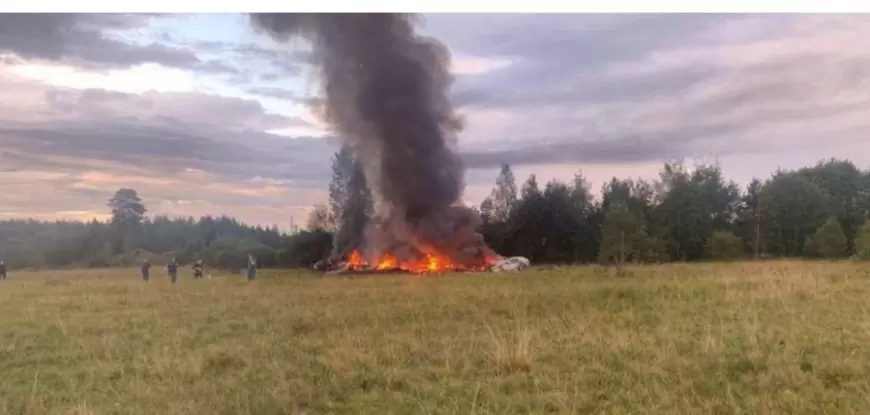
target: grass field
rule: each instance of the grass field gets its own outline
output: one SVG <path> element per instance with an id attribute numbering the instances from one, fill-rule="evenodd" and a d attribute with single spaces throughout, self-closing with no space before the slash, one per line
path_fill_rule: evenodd
<path id="1" fill-rule="evenodd" d="M 846 262 L 767 262 L 755 263 L 656 266 L 633 268 L 630 276 L 618 278 L 600 268 L 582 267 L 508 274 L 319 278 L 291 271 L 265 271 L 259 280 L 249 284 L 239 274 L 198 281 L 185 274 L 176 287 L 157 274 L 148 285 L 139 280 L 136 270 L 86 270 L 11 274 L 0 286 L 0 414 L 136 414 L 493 413 L 738 413 L 765 414 L 870 413 L 870 264 Z"/>

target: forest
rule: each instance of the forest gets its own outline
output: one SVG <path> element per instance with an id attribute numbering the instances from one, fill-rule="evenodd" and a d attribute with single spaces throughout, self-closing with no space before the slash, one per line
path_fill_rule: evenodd
<path id="1" fill-rule="evenodd" d="M 790 257 L 819 258 L 870 258 L 870 171 L 862 170 L 847 160 L 829 159 L 798 170 L 779 170 L 766 179 L 753 179 L 744 189 L 727 179 L 717 165 L 686 166 L 681 164 L 664 164 L 657 179 L 615 178 L 604 184 L 597 198 L 580 171 L 570 183 L 554 180 L 541 184 L 533 174 L 519 186 L 509 165 L 502 166 L 490 196 L 476 207 L 483 221 L 481 232 L 489 245 L 502 255 L 523 255 L 536 264 L 600 263 L 610 264 Z M 333 156 L 333 176 L 329 188 L 329 204 L 314 207 L 304 230 L 283 233 L 276 227 L 250 226 L 227 216 L 195 218 L 147 217 L 147 208 L 135 189 L 119 189 L 107 203 L 113 214 L 106 222 L 10 220 L 0 222 L 0 256 L 11 269 L 130 266 L 146 258 L 158 264 L 174 256 L 183 264 L 200 259 L 212 267 L 234 270 L 244 267 L 248 253 L 252 253 L 262 267 L 307 267 L 330 254 L 333 244 L 345 243 L 332 237 L 338 227 L 364 223 L 371 211 L 371 199 L 359 168 L 348 150 L 342 149 Z"/>

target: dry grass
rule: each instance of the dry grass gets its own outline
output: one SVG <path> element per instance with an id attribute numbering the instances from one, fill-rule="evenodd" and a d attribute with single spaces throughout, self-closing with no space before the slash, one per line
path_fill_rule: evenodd
<path id="1" fill-rule="evenodd" d="M 321 279 L 288 271 L 268 273 L 252 284 L 235 275 L 196 282 L 186 275 L 176 287 L 159 277 L 147 285 L 138 280 L 136 270 L 70 271 L 14 274 L 0 285 L 0 414 L 135 414 L 494 413 L 744 413 L 763 414 L 870 413 L 870 265 L 845 262 L 769 262 L 696 265 L 669 265 L 633 268 L 629 278 L 615 278 L 593 266 L 505 275 L 393 276 Z"/>

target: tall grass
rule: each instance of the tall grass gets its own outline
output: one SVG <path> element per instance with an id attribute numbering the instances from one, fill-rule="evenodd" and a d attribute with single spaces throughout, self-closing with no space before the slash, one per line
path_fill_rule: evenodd
<path id="1" fill-rule="evenodd" d="M 175 287 L 156 272 L 146 285 L 134 270 L 92 270 L 10 274 L 10 279 L 0 283 L 0 414 L 136 414 L 493 413 L 870 413 L 870 265 L 846 262 L 772 262 L 636 267 L 625 278 L 593 266 L 507 274 L 484 274 L 417 277 L 399 275 L 325 279 L 291 271 L 267 271 L 251 284 L 238 274 L 197 281 L 185 274 Z"/>

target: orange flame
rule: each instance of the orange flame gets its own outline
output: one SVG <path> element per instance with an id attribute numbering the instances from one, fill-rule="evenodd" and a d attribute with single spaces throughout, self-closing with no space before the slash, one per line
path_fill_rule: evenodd
<path id="1" fill-rule="evenodd" d="M 355 269 L 374 269 L 379 271 L 400 270 L 415 273 L 454 271 L 477 270 L 482 270 L 488 265 L 492 263 L 496 260 L 495 256 L 490 255 L 486 255 L 485 259 L 482 264 L 466 265 L 457 264 L 447 256 L 434 252 L 425 253 L 423 257 L 415 260 L 399 261 L 395 256 L 388 254 L 381 256 L 374 266 L 370 266 L 362 257 L 358 251 L 354 250 L 348 257 L 348 264 Z"/>

